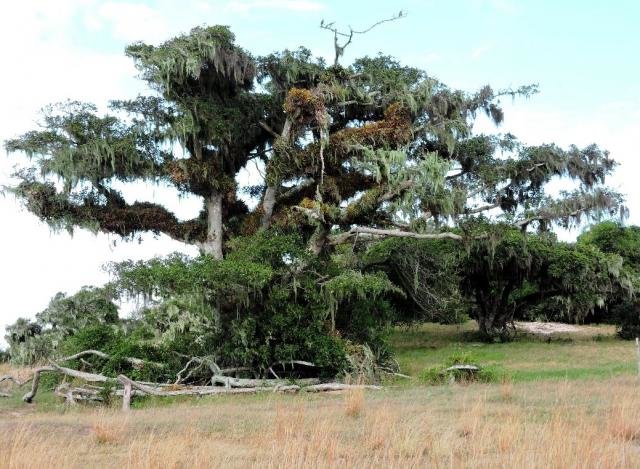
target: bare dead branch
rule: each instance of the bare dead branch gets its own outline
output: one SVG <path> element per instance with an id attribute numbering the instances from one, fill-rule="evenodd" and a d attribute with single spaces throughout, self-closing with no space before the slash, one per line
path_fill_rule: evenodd
<path id="1" fill-rule="evenodd" d="M 111 356 L 101 351 L 89 349 L 75 354 L 70 356 L 61 358 L 56 361 L 61 362 L 69 361 L 83 357 L 89 355 L 93 355 L 105 359 L 111 358 Z M 161 367 L 165 365 L 153 362 L 149 362 L 142 359 L 131 357 L 124 357 L 123 360 L 129 363 L 133 366 L 137 368 L 141 368 L 147 365 L 159 366 Z"/>
<path id="2" fill-rule="evenodd" d="M 388 18 L 381 20 L 362 30 L 355 30 L 349 25 L 349 32 L 340 31 L 335 25 L 335 22 L 325 23 L 323 18 L 320 24 L 320 28 L 330 31 L 334 33 L 334 41 L 335 55 L 334 66 L 338 66 L 340 57 L 344 54 L 344 51 L 348 45 L 352 42 L 354 35 L 361 34 L 365 34 L 369 32 L 379 25 L 406 17 L 407 13 L 400 9 L 400 12 Z M 341 46 L 339 42 L 339 36 L 347 39 Z"/>
<path id="3" fill-rule="evenodd" d="M 77 353 L 73 355 L 58 359 L 57 361 L 60 362 L 68 361 L 80 358 L 89 355 L 93 355 L 102 358 L 107 359 L 111 357 L 107 354 L 97 350 L 92 350 L 90 349 Z"/>
<path id="4" fill-rule="evenodd" d="M 492 203 L 494 204 L 489 204 L 482 206 L 470 209 L 465 210 L 464 214 L 467 215 L 478 213 L 496 208 L 500 206 L 500 204 L 498 203 Z"/>
<path id="5" fill-rule="evenodd" d="M 341 391 L 351 389 L 360 389 L 379 390 L 384 389 L 380 386 L 372 385 L 354 385 L 339 383 L 324 383 L 322 384 L 313 385 L 302 388 L 302 391 L 309 392 L 318 392 Z"/>
<path id="6" fill-rule="evenodd" d="M 24 395 L 22 399 L 24 402 L 31 403 L 37 392 L 39 386 L 40 374 L 43 372 L 47 372 L 56 371 L 54 367 L 48 366 L 37 368 L 34 372 L 32 379 L 32 385 L 31 389 L 28 393 Z"/>
<path id="7" fill-rule="evenodd" d="M 317 367 L 314 363 L 306 361 L 298 360 L 292 360 L 288 361 L 282 361 L 276 362 L 270 365 L 272 367 L 278 365 L 284 366 L 285 365 L 300 365 L 310 367 Z"/>
<path id="8" fill-rule="evenodd" d="M 31 378 L 31 377 L 26 378 L 25 380 L 21 381 L 13 376 L 11 375 L 4 375 L 0 376 L 0 383 L 4 382 L 5 381 L 9 381 L 13 383 L 18 387 L 22 386 L 32 379 Z"/>
<path id="9" fill-rule="evenodd" d="M 352 237 L 361 234 L 367 234 L 375 236 L 388 237 L 403 237 L 417 239 L 452 239 L 460 242 L 464 237 L 458 234 L 450 232 L 434 233 L 418 233 L 407 231 L 402 231 L 398 229 L 390 230 L 365 227 L 353 227 L 347 232 L 332 236 L 328 242 L 332 245 L 341 244 L 348 241 Z"/>
<path id="10" fill-rule="evenodd" d="M 235 378 L 221 375 L 217 375 L 212 378 L 212 383 L 223 385 L 229 388 L 238 388 L 267 387 L 272 388 L 279 385 L 286 385 L 291 383 L 291 380 L 281 379 L 255 379 Z M 295 380 L 297 384 L 306 385 L 312 385 L 317 384 L 321 381 L 316 378 L 307 378 L 303 379 Z"/>
<path id="11" fill-rule="evenodd" d="M 114 381 L 114 378 L 110 378 L 102 375 L 84 372 L 63 367 L 53 363 L 51 365 L 38 368 L 34 371 L 32 378 L 32 386 L 30 391 L 23 396 L 23 401 L 28 403 L 32 402 L 36 395 L 38 390 L 40 377 L 41 373 L 46 372 L 58 372 L 68 376 L 84 380 L 90 382 L 103 382 Z"/>

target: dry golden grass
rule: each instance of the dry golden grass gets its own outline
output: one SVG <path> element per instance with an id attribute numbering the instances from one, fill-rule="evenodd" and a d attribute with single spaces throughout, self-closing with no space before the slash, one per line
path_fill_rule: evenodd
<path id="1" fill-rule="evenodd" d="M 554 381 L 530 383 L 403 388 L 372 392 L 351 392 L 340 395 L 258 396 L 236 396 L 196 399 L 161 407 L 134 410 L 127 415 L 115 409 L 108 411 L 83 408 L 54 412 L 0 410 L 0 466 L 13 468 L 32 467 L 125 467 L 163 468 L 184 467 L 365 467 L 378 466 L 401 467 L 612 467 L 640 467 L 640 388 L 634 378 L 615 378 L 601 381 Z"/>
<path id="2" fill-rule="evenodd" d="M 33 369 L 37 366 L 31 367 L 14 367 L 7 363 L 0 363 L 0 376 L 5 375 L 10 375 L 20 380 L 23 380 L 28 377 L 32 375 Z M 9 386 L 8 382 L 0 384 L 0 386 Z"/>
<path id="3" fill-rule="evenodd" d="M 345 395 L 345 412 L 347 416 L 352 417 L 357 417 L 361 415 L 363 411 L 365 402 L 365 394 L 364 389 L 360 388 L 352 388 L 347 391 Z"/>
<path id="4" fill-rule="evenodd" d="M 121 419 L 114 420 L 111 413 L 109 413 L 103 410 L 100 410 L 95 413 L 91 426 L 91 431 L 96 443 L 101 444 L 114 444 L 119 442 L 128 427 L 128 415 L 123 415 Z"/>

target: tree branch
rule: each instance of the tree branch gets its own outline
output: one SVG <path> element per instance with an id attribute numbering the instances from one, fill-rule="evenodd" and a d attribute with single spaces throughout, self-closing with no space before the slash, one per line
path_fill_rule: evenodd
<path id="1" fill-rule="evenodd" d="M 335 26 L 334 27 L 335 22 L 325 23 L 323 18 L 320 24 L 320 28 L 330 31 L 334 33 L 334 41 L 335 55 L 334 66 L 338 66 L 340 57 L 343 55 L 346 48 L 352 41 L 354 34 L 366 34 L 381 24 L 397 20 L 406 17 L 407 13 L 402 10 L 397 14 L 392 16 L 392 17 L 381 20 L 375 23 L 363 30 L 355 30 L 349 25 L 349 33 L 341 31 Z M 340 45 L 338 39 L 339 35 L 348 39 L 344 44 Z"/>
<path id="2" fill-rule="evenodd" d="M 265 122 L 261 121 L 259 123 L 260 127 L 261 127 L 275 138 L 280 138 L 280 135 L 278 134 L 269 126 Z"/>
<path id="3" fill-rule="evenodd" d="M 341 244 L 348 241 L 351 237 L 362 234 L 368 234 L 373 236 L 390 237 L 401 237 L 417 239 L 450 239 L 458 241 L 465 239 L 464 237 L 458 234 L 450 232 L 436 233 L 419 233 L 397 230 L 391 230 L 363 227 L 353 227 L 348 232 L 332 236 L 329 239 L 329 244 L 334 245 Z M 479 239 L 485 237 L 485 235 L 474 237 Z"/>
<path id="4" fill-rule="evenodd" d="M 492 203 L 494 204 L 490 204 L 478 207 L 471 209 L 466 209 L 464 212 L 465 215 L 468 215 L 482 212 L 484 211 L 493 209 L 498 207 L 501 205 L 498 203 Z"/>

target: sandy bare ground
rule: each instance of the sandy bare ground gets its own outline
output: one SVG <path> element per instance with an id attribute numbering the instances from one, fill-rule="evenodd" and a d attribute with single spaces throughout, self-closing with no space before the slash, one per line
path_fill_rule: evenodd
<path id="1" fill-rule="evenodd" d="M 549 335 L 561 333 L 577 333 L 589 331 L 589 326 L 578 326 L 569 324 L 554 322 L 539 322 L 515 322 L 517 330 L 538 335 Z M 586 329 L 586 331 L 582 331 L 581 329 Z"/>

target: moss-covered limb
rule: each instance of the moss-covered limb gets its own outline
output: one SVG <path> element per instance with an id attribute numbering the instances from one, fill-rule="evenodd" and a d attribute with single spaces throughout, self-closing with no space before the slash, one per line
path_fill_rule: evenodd
<path id="1" fill-rule="evenodd" d="M 276 154 L 270 161 L 267 170 L 269 174 L 274 174 L 281 180 L 289 179 L 297 176 L 301 172 L 312 175 L 319 175 L 323 161 L 326 174 L 339 170 L 345 161 L 351 158 L 360 157 L 368 150 L 383 149 L 399 149 L 408 144 L 412 135 L 411 130 L 411 123 L 408 111 L 397 104 L 392 104 L 385 111 L 385 117 L 381 120 L 369 123 L 359 127 L 349 127 L 329 135 L 328 140 L 323 147 L 323 160 L 319 158 L 322 143 L 318 140 L 303 147 L 298 144 L 290 143 L 279 139 L 274 146 Z"/>
<path id="2" fill-rule="evenodd" d="M 184 92 L 186 87 L 190 87 L 203 93 L 215 93 L 225 95 L 243 89 L 251 89 L 256 73 L 256 66 L 251 56 L 245 51 L 234 44 L 235 37 L 226 26 L 214 26 L 212 27 L 198 27 L 191 30 L 189 34 L 178 36 L 156 47 L 142 43 L 131 44 L 126 50 L 127 55 L 133 58 L 145 79 L 153 86 L 168 94 Z"/>
<path id="3" fill-rule="evenodd" d="M 23 181 L 13 190 L 24 202 L 30 211 L 54 228 L 71 230 L 77 226 L 95 231 L 110 232 L 126 238 L 145 231 L 165 234 L 180 241 L 191 243 L 205 239 L 206 223 L 199 219 L 180 222 L 174 215 L 161 205 L 139 201 L 128 205 L 121 198 L 104 200 L 94 192 L 75 193 L 69 194 L 57 192 L 53 184 L 30 181 Z"/>
<path id="4" fill-rule="evenodd" d="M 227 168 L 223 168 L 220 161 L 216 161 L 216 156 L 209 154 L 205 148 L 200 154 L 204 156 L 197 158 L 190 158 L 174 160 L 164 165 L 163 169 L 169 180 L 178 190 L 206 197 L 214 191 L 225 193 L 236 190 L 236 183 L 234 177 L 236 172 Z"/>
<path id="5" fill-rule="evenodd" d="M 586 216 L 596 216 L 604 214 L 611 216 L 625 215 L 627 209 L 622 205 L 623 199 L 622 194 L 606 189 L 599 188 L 590 192 L 586 192 L 579 190 L 558 199 L 546 198 L 534 209 L 524 213 L 524 217 L 514 223 L 523 229 L 533 223 L 537 223 L 543 229 L 552 223 L 567 228 L 579 224 L 582 218 Z"/>
<path id="6" fill-rule="evenodd" d="M 399 196 L 405 191 L 409 190 L 416 184 L 411 180 L 406 180 L 393 187 L 378 186 L 364 192 L 362 196 L 356 201 L 348 205 L 341 213 L 339 221 L 339 225 L 348 225 L 363 222 L 370 218 L 372 214 L 378 210 L 383 203 L 390 201 Z"/>
<path id="7" fill-rule="evenodd" d="M 172 160 L 172 155 L 164 151 L 154 135 L 147 132 L 139 122 L 127 123 L 112 115 L 98 116 L 96 107 L 90 104 L 77 102 L 67 102 L 47 107 L 43 112 L 44 130 L 28 132 L 17 138 L 9 140 L 4 144 L 8 152 L 23 152 L 33 159 L 40 173 L 61 178 L 67 191 L 86 181 L 98 182 L 115 178 L 124 181 L 134 178 L 153 178 L 162 176 L 162 166 L 168 161 Z"/>
<path id="8" fill-rule="evenodd" d="M 524 147 L 512 138 L 503 139 L 481 136 L 460 143 L 460 148 L 453 157 L 460 163 L 461 176 L 448 180 L 451 185 L 466 186 L 469 203 L 477 203 L 480 196 L 487 203 L 498 203 L 503 211 L 511 212 L 526 204 L 537 204 L 544 196 L 544 186 L 552 179 L 558 177 L 566 177 L 577 181 L 584 191 L 590 191 L 599 184 L 603 183 L 607 175 L 611 174 L 616 165 L 607 152 L 593 145 L 581 149 L 574 146 L 564 150 L 554 145 L 544 145 L 533 147 Z M 506 151 L 509 158 L 499 158 L 494 155 L 499 151 Z"/>
<path id="9" fill-rule="evenodd" d="M 626 210 L 622 204 L 622 195 L 603 188 L 590 192 L 577 191 L 558 199 L 547 198 L 541 202 L 538 208 L 524 213 L 524 217 L 510 222 L 507 226 L 516 227 L 524 230 L 533 223 L 537 223 L 540 229 L 544 231 L 548 229 L 550 225 L 557 225 L 566 228 L 579 223 L 585 217 L 596 217 L 603 214 L 611 216 L 624 214 Z M 397 229 L 391 230 L 356 226 L 343 233 L 330 237 L 329 244 L 340 244 L 347 241 L 355 235 L 364 234 L 380 236 L 406 237 L 420 239 L 431 239 L 448 238 L 458 240 L 463 240 L 470 237 L 454 233 L 421 233 Z M 352 212 L 355 216 L 348 219 L 350 224 L 358 223 L 357 218 L 364 212 L 370 213 L 376 202 L 387 194 L 373 191 L 358 205 L 350 205 L 344 215 L 348 215 L 348 209 L 353 206 Z M 470 239 L 484 239 L 489 236 L 489 232 L 473 234 Z M 480 213 L 485 210 L 496 208 L 496 204 L 490 204 L 476 209 L 476 213 Z M 473 209 L 466 214 L 473 215 Z"/>

